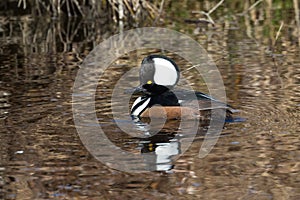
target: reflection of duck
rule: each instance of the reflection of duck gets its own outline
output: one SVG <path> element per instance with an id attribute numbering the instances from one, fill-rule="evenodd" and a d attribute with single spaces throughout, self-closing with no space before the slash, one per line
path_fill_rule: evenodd
<path id="1" fill-rule="evenodd" d="M 161 128 L 162 119 L 155 119 L 151 118 L 151 126 L 145 129 L 145 137 L 139 137 L 139 146 L 147 170 L 154 171 L 167 171 L 172 169 L 175 163 L 174 162 L 178 157 L 188 149 L 196 134 L 198 135 L 198 138 L 202 138 L 206 134 L 209 123 L 203 122 L 197 123 L 197 120 L 182 120 L 179 124 L 177 120 L 167 120 L 163 122 L 163 128 Z M 137 126 L 141 128 L 141 130 L 144 129 L 149 122 L 150 118 L 143 118 L 143 119 L 135 121 Z"/>
<path id="2" fill-rule="evenodd" d="M 174 61 L 167 57 L 159 55 L 150 55 L 143 59 L 140 71 L 140 86 L 134 90 L 137 92 L 142 92 L 143 96 L 138 97 L 133 104 L 131 110 L 131 115 L 138 118 L 153 117 L 160 118 L 163 116 L 168 119 L 170 119 L 205 117 L 209 114 L 211 110 L 216 110 L 227 111 L 227 119 L 231 118 L 231 114 L 235 110 L 228 105 L 215 99 L 210 96 L 200 92 L 185 90 L 173 90 L 173 87 L 178 83 L 180 75 L 178 67 Z M 212 102 L 214 106 L 211 106 Z"/>
<path id="3" fill-rule="evenodd" d="M 167 171 L 173 168 L 173 160 L 172 157 L 177 156 L 181 153 L 180 147 L 180 143 L 175 139 L 173 134 L 165 134 L 161 133 L 145 139 L 141 141 L 141 152 L 144 158 L 145 163 L 147 163 L 147 170 L 154 171 Z"/>

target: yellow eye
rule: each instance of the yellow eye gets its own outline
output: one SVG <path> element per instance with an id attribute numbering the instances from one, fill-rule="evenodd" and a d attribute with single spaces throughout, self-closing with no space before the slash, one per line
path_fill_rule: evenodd
<path id="1" fill-rule="evenodd" d="M 152 84 L 152 81 L 150 80 L 146 82 L 148 83 L 146 84 Z"/>

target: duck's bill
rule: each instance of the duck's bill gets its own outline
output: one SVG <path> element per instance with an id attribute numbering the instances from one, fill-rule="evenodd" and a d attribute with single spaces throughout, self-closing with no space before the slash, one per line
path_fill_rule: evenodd
<path id="1" fill-rule="evenodd" d="M 143 86 L 137 86 L 139 87 L 129 88 L 131 89 L 127 89 L 123 92 L 126 94 L 134 94 L 145 93 L 146 92 L 144 88 L 141 87 Z"/>

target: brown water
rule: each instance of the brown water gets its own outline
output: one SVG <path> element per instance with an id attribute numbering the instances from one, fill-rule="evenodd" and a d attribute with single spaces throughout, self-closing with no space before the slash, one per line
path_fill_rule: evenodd
<path id="1" fill-rule="evenodd" d="M 223 78 L 229 104 L 242 111 L 237 115 L 248 120 L 243 122 L 226 124 L 217 143 L 207 157 L 199 159 L 198 155 L 207 127 L 201 126 L 190 148 L 171 164 L 159 165 L 155 159 L 147 162 L 149 169 L 153 172 L 131 173 L 113 169 L 96 159 L 84 146 L 74 126 L 72 110 L 72 91 L 79 64 L 96 45 L 118 31 L 118 26 L 96 27 L 100 23 L 70 21 L 65 24 L 49 20 L 32 21 L 27 18 L 16 20 L 6 20 L 1 24 L 0 61 L 0 137 L 1 144 L 0 177 L 0 198 L 5 199 L 296 199 L 300 199 L 300 151 L 299 147 L 300 91 L 300 62 L 299 39 L 300 27 L 293 26 L 293 10 L 285 10 L 285 24 L 279 40 L 274 44 L 278 23 L 271 23 L 268 18 L 256 22 L 254 14 L 229 19 L 220 17 L 215 27 L 205 25 L 186 24 L 179 20 L 170 25 L 163 25 L 181 31 L 189 35 L 204 47 L 216 63 Z M 171 122 L 157 137 L 142 139 L 128 135 L 117 127 L 111 113 L 111 96 L 115 84 L 126 71 L 138 66 L 144 56 L 160 50 L 151 49 L 135 51 L 122 57 L 112 64 L 99 81 L 96 94 L 96 108 L 98 120 L 105 133 L 115 146 L 138 155 L 151 151 L 151 145 L 162 148 L 170 145 L 179 152 L 167 154 L 166 159 L 180 154 L 180 143 L 185 140 L 191 140 L 193 136 L 181 134 L 177 123 Z M 206 86 L 195 70 L 187 70 L 190 66 L 185 60 L 168 53 L 179 65 L 184 75 L 194 89 L 207 92 Z M 136 86 L 138 82 L 137 76 L 133 76 L 131 86 Z M 132 126 L 132 121 L 128 119 L 121 122 Z M 122 156 L 114 158 L 117 163 Z M 100 156 L 109 155 L 107 151 Z M 134 161 L 127 160 L 131 165 Z M 57 32 L 62 33 L 59 38 Z"/>

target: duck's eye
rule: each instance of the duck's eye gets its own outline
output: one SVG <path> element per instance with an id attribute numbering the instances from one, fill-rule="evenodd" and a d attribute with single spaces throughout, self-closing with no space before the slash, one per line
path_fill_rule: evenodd
<path id="1" fill-rule="evenodd" d="M 150 84 L 148 85 L 152 84 L 152 82 L 150 79 L 148 82 L 147 80 L 147 84 Z"/>

